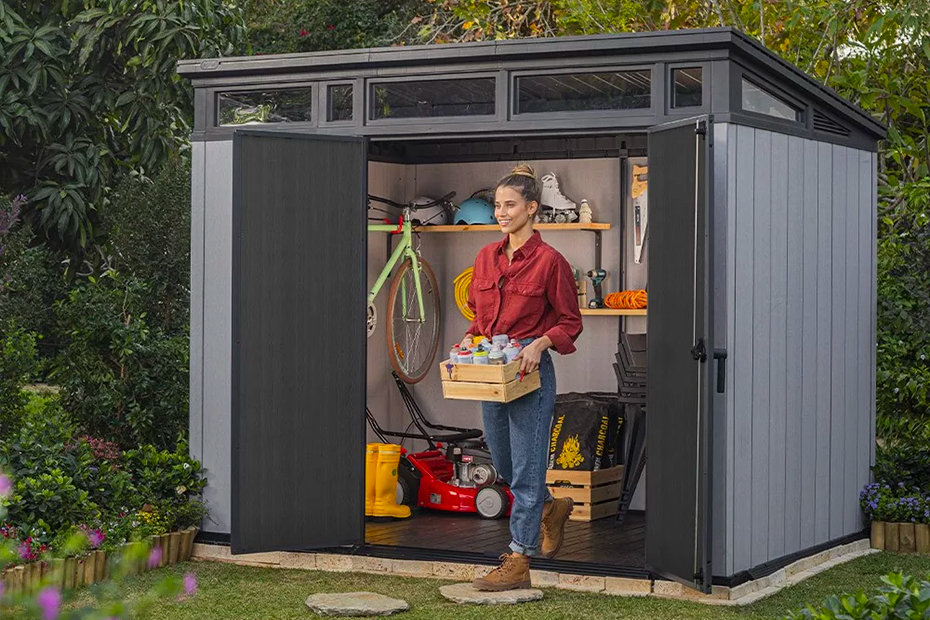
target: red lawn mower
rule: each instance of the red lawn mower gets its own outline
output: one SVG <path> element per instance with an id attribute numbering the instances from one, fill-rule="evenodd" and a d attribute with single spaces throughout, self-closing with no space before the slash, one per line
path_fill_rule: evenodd
<path id="1" fill-rule="evenodd" d="M 499 478 L 479 429 L 466 429 L 435 424 L 428 421 L 407 389 L 396 373 L 392 373 L 417 433 L 388 431 L 382 429 L 367 407 L 366 412 L 368 422 L 375 434 L 386 443 L 388 438 L 419 439 L 427 442 L 428 450 L 412 453 L 403 449 L 398 473 L 397 504 L 462 513 L 477 513 L 484 518 L 496 519 L 510 514 L 513 498 L 508 486 Z M 444 434 L 435 434 L 430 431 L 440 431 Z"/>

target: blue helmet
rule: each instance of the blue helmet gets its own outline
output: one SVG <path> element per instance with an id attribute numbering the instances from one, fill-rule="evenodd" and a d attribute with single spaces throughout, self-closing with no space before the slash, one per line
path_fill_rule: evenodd
<path id="1" fill-rule="evenodd" d="M 494 209 L 493 205 L 487 201 L 480 198 L 469 198 L 461 203 L 455 216 L 455 224 L 495 224 Z"/>

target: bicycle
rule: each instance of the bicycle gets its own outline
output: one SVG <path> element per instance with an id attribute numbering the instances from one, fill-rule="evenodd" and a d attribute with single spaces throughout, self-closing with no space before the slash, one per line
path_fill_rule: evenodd
<path id="1" fill-rule="evenodd" d="M 456 194 L 453 192 L 437 200 L 424 204 L 402 204 L 369 194 L 369 210 L 381 210 L 370 206 L 373 201 L 401 209 L 402 214 L 397 224 L 368 224 L 368 232 L 386 232 L 401 236 L 400 242 L 393 251 L 368 294 L 367 332 L 369 339 L 378 325 L 374 301 L 391 273 L 403 258 L 393 278 L 389 293 L 386 331 L 389 357 L 394 370 L 405 383 L 413 384 L 422 380 L 428 373 L 438 348 L 441 319 L 441 312 L 438 283 L 431 267 L 420 255 L 418 246 L 413 243 L 413 215 L 417 210 L 439 206 L 452 210 L 451 198 Z"/>

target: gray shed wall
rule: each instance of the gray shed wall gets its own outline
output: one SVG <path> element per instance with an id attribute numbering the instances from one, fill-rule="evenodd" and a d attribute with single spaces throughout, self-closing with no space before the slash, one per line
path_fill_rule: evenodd
<path id="1" fill-rule="evenodd" d="M 729 574 L 862 530 L 863 524 L 858 503 L 858 490 L 869 481 L 869 469 L 874 457 L 874 433 L 876 157 L 874 153 L 743 126 L 724 124 L 715 127 L 718 231 L 725 230 L 725 288 L 718 291 L 718 305 L 725 295 L 723 326 L 730 363 L 724 409 L 718 407 L 717 462 L 726 469 L 726 488 L 718 488 L 715 516 L 727 520 L 726 539 L 716 541 L 718 572 Z"/>

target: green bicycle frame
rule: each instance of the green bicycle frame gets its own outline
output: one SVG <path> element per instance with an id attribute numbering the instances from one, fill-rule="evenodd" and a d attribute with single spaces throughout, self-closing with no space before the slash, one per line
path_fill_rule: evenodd
<path id="1" fill-rule="evenodd" d="M 372 303 L 377 296 L 390 274 L 395 268 L 403 256 L 410 259 L 414 277 L 414 283 L 421 322 L 425 320 L 425 312 L 420 281 L 420 267 L 418 257 L 413 248 L 412 226 L 408 218 L 404 217 L 401 226 L 386 224 L 368 224 L 368 232 L 378 232 L 397 233 L 400 227 L 401 240 L 383 268 L 368 295 L 368 303 Z M 407 300 L 405 288 L 405 282 L 401 282 L 403 311 L 406 315 L 406 306 Z"/>

